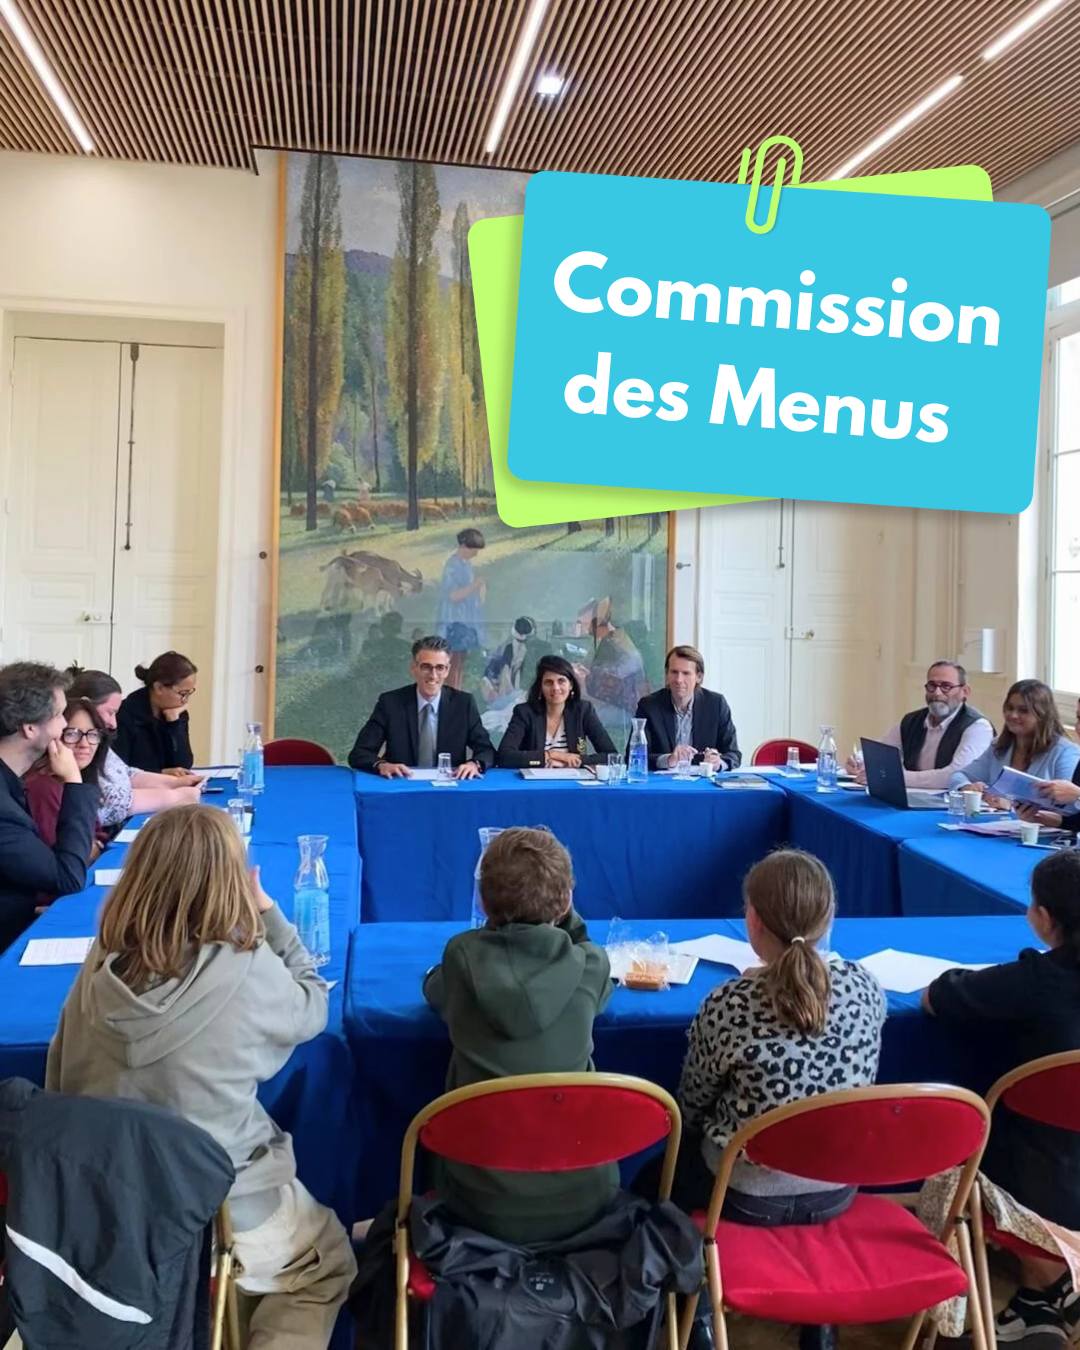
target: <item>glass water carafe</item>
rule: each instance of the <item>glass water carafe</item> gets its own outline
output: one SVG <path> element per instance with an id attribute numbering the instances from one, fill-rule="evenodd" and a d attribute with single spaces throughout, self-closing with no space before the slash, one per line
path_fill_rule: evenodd
<path id="1" fill-rule="evenodd" d="M 297 840 L 300 851 L 300 863 L 294 882 L 294 921 L 300 938 L 317 967 L 328 963 L 330 955 L 329 880 L 324 857 L 329 837 L 322 835 L 303 835 Z"/>

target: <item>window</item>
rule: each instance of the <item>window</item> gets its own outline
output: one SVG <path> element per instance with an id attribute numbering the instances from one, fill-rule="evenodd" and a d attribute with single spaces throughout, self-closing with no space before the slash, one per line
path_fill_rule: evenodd
<path id="1" fill-rule="evenodd" d="M 1051 291 L 1049 319 L 1050 348 L 1048 442 L 1049 493 L 1048 498 L 1048 656 L 1049 682 L 1057 692 L 1080 694 L 1080 278 Z"/>

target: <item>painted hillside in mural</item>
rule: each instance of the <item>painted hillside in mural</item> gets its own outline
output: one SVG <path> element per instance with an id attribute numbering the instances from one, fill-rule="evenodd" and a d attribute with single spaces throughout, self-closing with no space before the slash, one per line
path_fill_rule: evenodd
<path id="1" fill-rule="evenodd" d="M 571 659 L 614 736 L 624 736 L 638 696 L 660 683 L 666 625 L 667 517 L 658 515 L 521 530 L 506 527 L 496 514 L 467 248 L 468 229 L 476 219 L 522 211 L 526 177 L 504 172 L 292 154 L 287 160 L 284 367 L 275 734 L 320 740 L 342 761 L 380 691 L 408 682 L 409 648 L 414 637 L 438 631 L 452 648 L 451 682 L 474 693 L 496 743 L 530 681 L 537 655 L 556 651 Z"/>

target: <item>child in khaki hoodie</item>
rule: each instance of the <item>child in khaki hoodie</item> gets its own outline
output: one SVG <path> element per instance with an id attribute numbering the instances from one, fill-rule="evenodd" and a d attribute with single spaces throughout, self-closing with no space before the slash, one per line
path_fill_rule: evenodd
<path id="1" fill-rule="evenodd" d="M 606 952 L 588 939 L 585 924 L 572 907 L 573 872 L 568 852 L 547 830 L 509 828 L 495 838 L 484 853 L 479 878 L 480 895 L 488 921 L 484 927 L 459 934 L 448 942 L 442 962 L 425 976 L 424 996 L 447 1022 L 453 1047 L 446 1089 L 504 1076 L 548 1072 L 579 1072 L 591 1069 L 593 1019 L 608 1001 L 612 989 Z M 512 1173 L 441 1162 L 436 1167 L 438 1191 L 461 1219 L 479 1230 L 513 1243 L 554 1241 L 584 1228 L 609 1203 L 619 1184 L 615 1165 L 551 1174 Z"/>
<path id="2" fill-rule="evenodd" d="M 261 1297 L 250 1322 L 249 1350 L 314 1350 L 327 1346 L 356 1267 L 348 1239 L 337 1217 L 313 1198 L 298 1180 L 291 1141 L 258 1103 L 256 1089 L 286 1063 L 294 1046 L 318 1035 L 327 1023 L 327 989 L 291 925 L 249 872 L 240 836 L 225 812 L 192 804 L 155 817 L 141 829 L 102 913 L 100 933 L 65 1003 L 48 1055 L 46 1087 L 69 1094 L 123 1098 L 167 1106 L 205 1130 L 230 1154 L 237 1176 L 229 1196 L 242 1291 Z"/>

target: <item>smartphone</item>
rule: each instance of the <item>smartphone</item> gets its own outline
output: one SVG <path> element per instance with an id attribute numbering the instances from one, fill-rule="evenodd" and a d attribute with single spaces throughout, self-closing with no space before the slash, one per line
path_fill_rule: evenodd
<path id="1" fill-rule="evenodd" d="M 220 794 L 224 793 L 225 789 L 221 787 L 210 786 L 202 789 L 203 795 Z"/>

